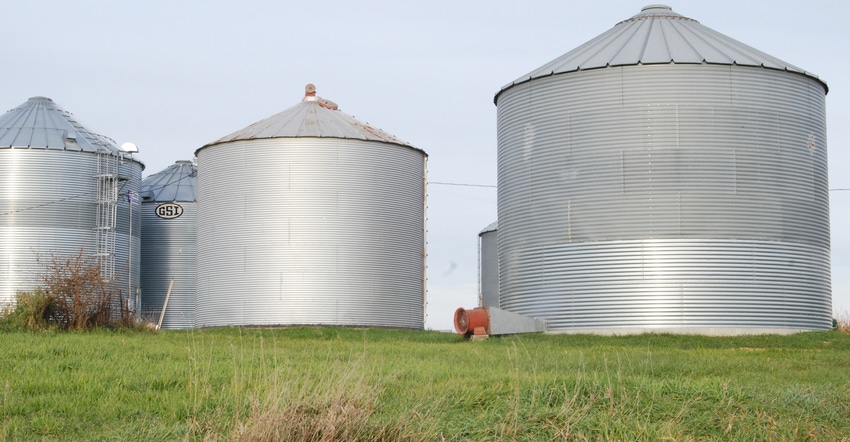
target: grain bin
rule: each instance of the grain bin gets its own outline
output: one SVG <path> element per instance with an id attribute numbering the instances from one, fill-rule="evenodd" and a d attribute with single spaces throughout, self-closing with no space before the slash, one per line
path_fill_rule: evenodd
<path id="1" fill-rule="evenodd" d="M 498 113 L 498 232 L 501 307 L 510 311 L 547 319 L 550 330 L 572 331 L 595 330 L 640 331 L 650 329 L 728 333 L 829 329 L 831 322 L 830 250 L 825 117 L 826 84 L 811 73 L 731 39 L 661 5 L 652 5 L 601 35 L 504 87 L 495 97 Z"/>
<path id="2" fill-rule="evenodd" d="M 197 149 L 198 166 L 198 298 L 196 322 L 200 326 L 321 324 L 423 328 L 425 281 L 425 175 L 426 153 L 339 110 L 333 102 L 317 97 L 311 84 L 303 101 L 282 112 Z"/>
<path id="3" fill-rule="evenodd" d="M 488 226 L 479 233 L 479 307 L 499 307 L 499 291 L 498 254 L 497 243 L 498 223 L 494 222 Z"/>
<path id="4" fill-rule="evenodd" d="M 64 257 L 82 252 L 92 262 L 100 264 L 102 275 L 112 281 L 111 290 L 127 301 L 129 294 L 134 295 L 139 281 L 139 205 L 127 203 L 138 196 L 143 164 L 132 155 L 117 148 L 114 141 L 91 130 L 47 97 L 34 97 L 0 117 L 0 199 L 0 302 L 12 300 L 17 290 L 29 290 L 41 283 L 45 259 L 49 261 L 51 256 Z M 135 296 L 130 296 L 130 304 L 133 309 Z M 40 255 L 42 263 L 36 261 Z"/>
<path id="5" fill-rule="evenodd" d="M 162 315 L 162 328 L 171 329 L 190 328 L 195 326 L 197 262 L 197 204 L 196 200 L 197 168 L 191 161 L 179 161 L 157 173 L 149 176 L 142 181 L 141 193 L 142 197 L 141 266 L 142 310 L 145 317 L 157 322 Z M 167 298 L 168 302 L 163 317 L 162 310 Z"/>

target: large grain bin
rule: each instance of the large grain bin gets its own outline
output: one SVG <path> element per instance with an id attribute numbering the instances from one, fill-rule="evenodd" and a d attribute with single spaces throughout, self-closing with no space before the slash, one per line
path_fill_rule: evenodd
<path id="1" fill-rule="evenodd" d="M 322 324 L 422 328 L 424 324 L 425 262 L 425 171 L 426 153 L 339 110 L 334 103 L 317 97 L 311 84 L 302 102 L 282 112 L 222 138 L 198 149 L 198 298 L 196 322 L 200 326 Z"/>
<path id="2" fill-rule="evenodd" d="M 499 307 L 499 283 L 498 260 L 497 238 L 498 230 L 498 223 L 494 222 L 488 226 L 479 233 L 479 307 Z"/>
<path id="3" fill-rule="evenodd" d="M 550 330 L 572 331 L 597 329 L 631 331 L 662 329 L 728 333 L 829 329 L 831 322 L 830 250 L 825 119 L 826 84 L 811 73 L 731 39 L 661 5 L 652 5 L 601 35 L 504 87 L 495 97 L 498 113 L 498 230 L 501 307 L 515 312 L 548 320 Z"/>
<path id="4" fill-rule="evenodd" d="M 171 329 L 190 328 L 195 326 L 197 262 L 197 204 L 196 200 L 197 168 L 191 161 L 177 161 L 176 163 L 157 173 L 149 176 L 142 181 L 141 193 L 142 197 L 141 264 L 142 311 L 146 319 L 157 321 L 162 317 L 162 328 Z M 164 303 L 166 307 L 163 315 Z"/>
<path id="5" fill-rule="evenodd" d="M 72 115 L 46 97 L 34 97 L 0 117 L 0 212 L 0 302 L 12 300 L 17 290 L 29 290 L 41 284 L 45 264 L 54 257 L 61 258 L 83 253 L 88 262 L 100 265 L 103 276 L 111 280 L 110 290 L 133 306 L 139 275 L 140 217 L 138 204 L 128 205 L 128 198 L 135 198 L 139 190 L 143 165 L 130 154 L 117 148 L 114 141 L 87 128 Z"/>

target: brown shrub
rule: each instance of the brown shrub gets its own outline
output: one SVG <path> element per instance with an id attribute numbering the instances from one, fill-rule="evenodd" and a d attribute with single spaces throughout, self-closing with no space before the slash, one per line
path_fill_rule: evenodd
<path id="1" fill-rule="evenodd" d="M 6 322 L 27 330 L 38 330 L 48 328 L 79 330 L 130 324 L 130 316 L 120 296 L 116 297 L 109 289 L 109 281 L 101 277 L 100 265 L 87 258 L 81 250 L 78 254 L 63 257 L 51 254 L 46 258 L 38 256 L 38 262 L 44 266 L 42 281 L 42 286 L 28 292 L 18 292 L 14 304 L 9 307 L 3 317 Z"/>
<path id="2" fill-rule="evenodd" d="M 101 277 L 101 270 L 99 265 L 86 259 L 82 251 L 75 255 L 62 258 L 52 254 L 45 266 L 46 271 L 43 277 L 43 289 L 54 298 L 57 305 L 54 321 L 69 329 L 78 330 L 107 325 L 110 321 L 113 296 L 107 289 L 108 282 Z"/>

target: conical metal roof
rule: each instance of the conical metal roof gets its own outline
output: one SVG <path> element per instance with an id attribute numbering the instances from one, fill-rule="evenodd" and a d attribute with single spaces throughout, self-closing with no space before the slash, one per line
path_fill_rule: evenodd
<path id="1" fill-rule="evenodd" d="M 315 86 L 308 84 L 306 88 L 306 93 L 302 102 L 266 119 L 257 122 L 245 128 L 230 134 L 204 146 L 208 146 L 232 141 L 271 138 L 284 138 L 307 137 L 355 139 L 385 142 L 409 147 L 413 147 L 408 143 L 392 135 L 358 120 L 352 116 L 339 110 L 335 103 L 315 95 Z"/>
<path id="2" fill-rule="evenodd" d="M 191 161 L 177 161 L 176 163 L 157 173 L 149 176 L 142 181 L 141 190 L 141 194 L 144 202 L 152 201 L 157 202 L 173 202 L 177 201 L 186 202 L 192 202 L 196 201 L 197 191 L 197 166 Z"/>
<path id="3" fill-rule="evenodd" d="M 515 85 L 537 78 L 575 71 L 609 67 L 645 64 L 715 64 L 753 66 L 798 73 L 819 80 L 828 91 L 826 84 L 816 76 L 800 68 L 749 46 L 707 27 L 692 19 L 675 12 L 669 6 L 656 4 L 644 7 L 640 13 L 619 23 L 606 32 L 503 87 L 497 95 Z"/>
<path id="4" fill-rule="evenodd" d="M 72 151 L 95 152 L 105 149 L 115 153 L 121 152 L 115 144 L 114 140 L 96 133 L 85 126 L 80 122 L 69 112 L 60 107 L 49 98 L 43 97 L 32 97 L 26 102 L 0 116 L 0 148 L 25 148 L 67 150 Z"/>
<path id="5" fill-rule="evenodd" d="M 498 221 L 495 221 L 483 229 L 479 232 L 479 235 L 490 232 L 498 230 Z"/>

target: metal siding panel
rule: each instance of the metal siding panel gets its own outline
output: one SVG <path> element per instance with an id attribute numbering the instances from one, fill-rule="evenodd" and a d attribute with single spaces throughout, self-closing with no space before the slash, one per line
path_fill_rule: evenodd
<path id="1" fill-rule="evenodd" d="M 712 65 L 624 66 L 543 78 L 516 86 L 501 95 L 498 110 L 498 184 L 500 297 L 503 308 L 549 320 L 550 330 L 628 326 L 749 327 L 823 329 L 830 327 L 829 223 L 825 128 L 824 91 L 815 80 L 800 75 L 759 68 Z M 658 242 L 663 266 L 646 257 L 646 246 Z"/>
<path id="2" fill-rule="evenodd" d="M 0 148 L 11 147 L 19 147 L 39 149 L 96 152 L 104 148 L 118 155 L 122 153 L 114 144 L 113 140 L 94 132 L 81 124 L 71 113 L 64 110 L 50 99 L 43 97 L 32 97 L 26 102 L 0 116 Z"/>
<path id="3" fill-rule="evenodd" d="M 198 297 L 196 322 L 198 326 L 247 325 L 330 324 L 422 328 L 424 324 L 424 153 L 415 149 L 372 141 L 304 138 L 288 139 L 281 138 L 233 142 L 205 147 L 199 151 L 198 200 L 198 260 Z"/>
<path id="4" fill-rule="evenodd" d="M 497 236 L 497 230 L 494 229 L 480 234 L 480 254 L 481 266 L 480 270 L 481 286 L 481 307 L 499 307 L 499 276 L 498 259 Z"/>
<path id="5" fill-rule="evenodd" d="M 147 177 L 143 180 L 141 190 L 144 202 L 196 202 L 197 168 L 191 161 L 177 161 L 176 163 L 168 167 L 162 171 Z"/>
<path id="6" fill-rule="evenodd" d="M 143 317 L 158 322 L 172 277 L 174 281 L 161 328 L 170 329 L 191 328 L 195 326 L 195 318 L 197 282 L 197 202 L 180 202 L 184 212 L 180 217 L 172 219 L 161 219 L 155 213 L 155 209 L 161 202 L 142 203 L 142 237 L 141 266 L 142 310 Z"/>
<path id="7" fill-rule="evenodd" d="M 809 72 L 731 38 L 677 13 L 663 5 L 650 5 L 634 16 L 617 24 L 611 29 L 505 86 L 496 96 L 496 102 L 506 90 L 530 80 L 566 73 L 619 66 L 630 66 L 656 64 L 718 64 L 769 68 L 784 72 L 793 72 L 815 79 L 825 91 L 826 85 Z"/>
<path id="8" fill-rule="evenodd" d="M 134 297 L 140 283 L 139 274 L 141 255 L 141 207 L 139 203 L 129 204 L 127 197 L 128 189 L 140 195 L 142 164 L 128 160 L 121 160 L 119 167 L 119 175 L 127 179 L 121 190 L 117 206 L 115 264 L 115 271 L 116 275 L 114 287 L 124 296 Z M 136 302 L 132 297 L 131 306 Z"/>
<path id="9" fill-rule="evenodd" d="M 0 175 L 2 182 L 0 189 L 0 243 L 0 302 L 14 299 L 15 290 L 29 290 L 40 284 L 43 266 L 36 261 L 37 256 L 47 257 L 52 253 L 58 256 L 74 254 L 82 250 L 87 254 L 94 253 L 94 235 L 96 207 L 95 201 L 96 187 L 96 154 L 55 150 L 1 149 L 0 154 Z M 116 231 L 116 278 L 111 287 L 125 296 L 128 290 L 128 272 L 132 275 L 134 287 L 138 286 L 139 217 L 138 206 L 134 206 L 133 259 L 132 267 L 128 268 L 129 240 L 129 211 L 125 197 L 118 205 L 119 222 Z M 141 179 L 141 163 L 125 160 L 120 167 L 121 175 L 128 178 L 123 191 L 130 189 L 138 192 Z"/>
<path id="10" fill-rule="evenodd" d="M 306 96 L 303 101 L 286 110 L 219 139 L 207 145 L 215 145 L 231 141 L 261 139 L 266 138 L 325 138 L 354 139 L 390 143 L 412 147 L 407 143 L 392 135 L 359 120 L 341 111 L 334 105 L 329 105 L 328 101 L 316 96 Z"/>

